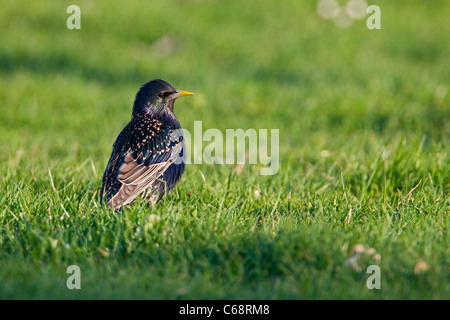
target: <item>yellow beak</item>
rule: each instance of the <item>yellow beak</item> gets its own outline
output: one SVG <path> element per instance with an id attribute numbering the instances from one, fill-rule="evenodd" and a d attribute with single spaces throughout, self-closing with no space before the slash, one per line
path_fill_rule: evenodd
<path id="1" fill-rule="evenodd" d="M 173 96 L 175 99 L 178 98 L 191 95 L 195 94 L 187 91 L 177 90 L 177 91 Z"/>

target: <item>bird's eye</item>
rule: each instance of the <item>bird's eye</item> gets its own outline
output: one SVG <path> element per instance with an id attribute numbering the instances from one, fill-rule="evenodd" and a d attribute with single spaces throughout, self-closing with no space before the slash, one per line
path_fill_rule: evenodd
<path id="1" fill-rule="evenodd" d="M 160 92 L 159 94 L 158 92 L 158 96 L 162 98 L 165 97 L 169 96 L 171 93 L 172 92 Z"/>

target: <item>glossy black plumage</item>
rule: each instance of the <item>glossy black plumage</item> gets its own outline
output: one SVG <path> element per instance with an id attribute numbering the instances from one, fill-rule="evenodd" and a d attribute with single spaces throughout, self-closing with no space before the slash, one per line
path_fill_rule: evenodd
<path id="1" fill-rule="evenodd" d="M 109 206 L 117 210 L 123 206 L 131 203 L 140 195 L 147 198 L 152 202 L 156 202 L 166 193 L 172 190 L 181 177 L 184 170 L 184 163 L 183 159 L 184 145 L 180 124 L 173 112 L 174 100 L 179 97 L 192 94 L 188 92 L 176 90 L 166 82 L 159 80 L 153 80 L 142 86 L 136 97 L 133 109 L 133 115 L 131 120 L 118 136 L 114 144 L 112 153 L 103 177 L 100 195 L 101 199 L 106 201 Z"/>

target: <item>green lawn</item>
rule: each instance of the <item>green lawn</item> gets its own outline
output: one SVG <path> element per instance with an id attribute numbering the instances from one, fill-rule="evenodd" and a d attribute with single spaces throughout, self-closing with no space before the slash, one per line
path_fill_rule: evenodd
<path id="1" fill-rule="evenodd" d="M 18 1 L 1 3 L 0 21 L 0 298 L 5 299 L 380 299 L 450 299 L 450 244 L 448 233 L 450 206 L 450 1 L 367 1 L 381 8 L 381 30 L 367 30 L 365 18 L 344 29 L 318 16 L 315 1 L 169 1 L 75 2 L 81 9 L 81 30 L 66 29 L 68 1 Z M 194 96 L 176 101 L 175 111 L 183 127 L 191 131 L 195 121 L 203 120 L 203 129 L 280 129 L 280 171 L 272 176 L 260 176 L 261 165 L 247 165 L 238 170 L 232 165 L 189 165 L 177 189 L 151 209 L 142 200 L 119 214 L 99 205 L 98 192 L 114 139 L 130 119 L 134 96 L 141 85 L 154 78 L 164 79 L 179 89 L 195 92 Z M 81 272 L 81 290 L 69 290 L 66 285 L 68 265 L 79 265 Z M 381 289 L 368 290 L 366 283 L 370 264 L 380 267 Z M 373 249 L 371 254 L 361 254 L 356 264 L 349 263 L 358 245 Z"/>

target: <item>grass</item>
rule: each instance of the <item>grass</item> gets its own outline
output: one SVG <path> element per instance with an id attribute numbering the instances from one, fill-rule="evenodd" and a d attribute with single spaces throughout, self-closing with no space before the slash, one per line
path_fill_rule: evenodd
<path id="1" fill-rule="evenodd" d="M 78 1 L 82 15 L 81 30 L 66 29 L 68 2 L 3 3 L 0 15 L 0 87 L 0 298 L 5 299 L 351 299 L 448 299 L 450 295 L 450 242 L 448 236 L 450 201 L 450 124 L 448 20 L 449 5 L 445 0 L 422 3 L 377 1 L 382 13 L 382 30 L 367 30 L 364 20 L 355 22 L 349 29 L 341 29 L 317 16 L 315 1 L 268 1 L 168 1 L 143 4 L 134 1 L 105 4 Z M 258 165 L 246 165 L 240 172 L 231 165 L 189 165 L 177 189 L 152 209 L 141 202 L 118 214 L 98 205 L 98 192 L 114 139 L 130 118 L 133 99 L 139 86 L 151 79 L 162 77 L 177 88 L 195 92 L 195 96 L 177 101 L 175 110 L 183 127 L 191 131 L 195 120 L 203 120 L 203 128 L 280 129 L 280 171 L 274 176 L 260 176 Z M 67 266 L 75 264 L 81 268 L 81 290 L 67 290 Z M 380 265 L 381 290 L 369 290 L 366 286 L 368 265 Z M 357 244 L 376 249 L 378 256 L 362 254 L 354 266 L 348 263 Z M 427 267 L 419 269 L 422 260 Z"/>

